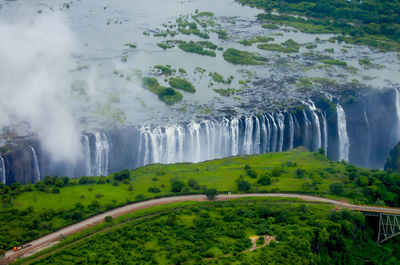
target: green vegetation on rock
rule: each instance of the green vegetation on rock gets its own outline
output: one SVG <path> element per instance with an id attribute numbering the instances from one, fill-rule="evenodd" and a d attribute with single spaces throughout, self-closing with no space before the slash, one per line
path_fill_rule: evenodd
<path id="1" fill-rule="evenodd" d="M 244 39 L 239 41 L 239 43 L 246 46 L 250 46 L 254 43 L 264 43 L 276 40 L 272 37 L 257 36 L 257 37 L 250 39 Z"/>
<path id="2" fill-rule="evenodd" d="M 142 80 L 143 87 L 158 95 L 159 99 L 166 103 L 166 104 L 171 105 L 182 100 L 183 96 L 180 92 L 177 91 L 172 88 L 167 88 L 160 85 L 158 81 L 155 77 L 143 77 Z"/>
<path id="3" fill-rule="evenodd" d="M 387 0 L 377 1 L 377 0 L 353 1 L 334 0 L 330 1 L 325 1 L 303 0 L 298 1 L 280 0 L 236 0 L 239 2 L 250 6 L 264 9 L 267 13 L 263 13 L 257 16 L 263 22 L 290 26 L 307 33 L 331 33 L 342 34 L 339 40 L 354 44 L 360 44 L 386 51 L 400 51 L 400 3 Z M 275 14 L 271 11 L 276 11 L 280 14 Z M 293 16 L 295 14 L 300 16 Z"/>
<path id="4" fill-rule="evenodd" d="M 260 65 L 265 64 L 268 60 L 268 58 L 263 57 L 256 53 L 253 53 L 239 50 L 232 48 L 230 48 L 225 51 L 224 50 L 223 56 L 225 60 L 229 62 L 234 64 L 251 65 Z"/>
<path id="5" fill-rule="evenodd" d="M 186 52 L 199 54 L 201 55 L 205 55 L 213 57 L 216 57 L 216 53 L 214 51 L 204 49 L 208 47 L 206 47 L 198 42 L 196 43 L 192 41 L 191 41 L 188 43 L 185 42 L 178 45 L 179 48 Z"/>
<path id="6" fill-rule="evenodd" d="M 196 91 L 196 90 L 193 84 L 187 80 L 182 78 L 177 77 L 175 78 L 170 78 L 169 81 L 169 85 L 174 88 L 183 90 L 188 92 L 195 93 Z"/>
<path id="7" fill-rule="evenodd" d="M 280 52 L 289 53 L 295 53 L 299 51 L 300 45 L 300 44 L 296 42 L 291 39 L 288 40 L 280 44 L 274 44 L 276 43 L 268 44 L 260 44 L 256 46 L 260 49 Z"/>

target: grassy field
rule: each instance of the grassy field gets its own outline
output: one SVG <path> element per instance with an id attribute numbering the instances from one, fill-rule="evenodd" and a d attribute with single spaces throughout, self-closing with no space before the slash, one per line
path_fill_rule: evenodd
<path id="1" fill-rule="evenodd" d="M 33 207 L 38 210 L 47 208 L 56 209 L 73 207 L 78 202 L 88 206 L 95 199 L 101 204 L 112 203 L 119 204 L 129 201 L 134 201 L 136 196 L 140 194 L 147 198 L 164 195 L 171 194 L 171 178 L 178 178 L 186 183 L 191 178 L 196 179 L 201 186 L 205 185 L 209 188 L 215 188 L 222 192 L 238 192 L 236 181 L 240 176 L 254 184 L 254 191 L 260 191 L 301 192 L 303 182 L 317 178 L 317 193 L 329 195 L 329 184 L 341 178 L 345 172 L 343 164 L 331 161 L 321 156 L 296 150 L 289 152 L 226 158 L 217 160 L 208 161 L 196 164 L 185 163 L 166 165 L 156 164 L 143 167 L 130 171 L 134 179 L 127 184 L 121 183 L 116 187 L 112 183 L 100 184 L 77 185 L 61 188 L 60 193 L 55 194 L 36 191 L 23 193 L 15 198 L 13 208 L 20 208 Z M 256 185 L 256 180 L 249 177 L 244 169 L 244 165 L 248 165 L 260 175 L 270 172 L 277 168 L 284 168 L 284 172 L 278 177 L 272 177 L 272 184 L 268 186 Z M 299 168 L 315 174 L 311 177 L 298 178 L 295 171 Z M 326 167 L 334 169 L 335 173 L 324 179 L 318 176 L 318 172 L 326 171 Z M 157 187 L 162 191 L 159 193 L 152 193 L 147 190 L 151 187 Z M 287 167 L 287 161 L 297 163 L 297 167 Z M 186 192 L 197 192 L 186 187 Z M 134 186 L 132 191 L 128 190 L 130 185 Z"/>

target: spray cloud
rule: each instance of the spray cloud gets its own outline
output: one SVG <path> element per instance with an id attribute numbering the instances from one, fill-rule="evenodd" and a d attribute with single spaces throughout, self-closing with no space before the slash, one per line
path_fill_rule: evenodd
<path id="1" fill-rule="evenodd" d="M 67 102 L 70 91 L 71 78 L 68 71 L 74 66 L 71 54 L 76 50 L 77 42 L 64 17 L 58 12 L 48 12 L 40 14 L 31 11 L 23 10 L 16 21 L 0 21 L 0 129 L 8 126 L 12 128 L 22 123 L 28 123 L 32 131 L 38 134 L 43 146 L 51 155 L 55 161 L 75 162 L 80 153 L 80 134 L 76 123 L 67 106 Z"/>

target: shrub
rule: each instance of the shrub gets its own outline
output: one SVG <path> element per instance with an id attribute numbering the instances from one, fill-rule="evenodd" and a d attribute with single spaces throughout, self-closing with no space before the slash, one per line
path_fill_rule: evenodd
<path id="1" fill-rule="evenodd" d="M 213 188 L 209 188 L 211 189 L 207 189 L 205 192 L 205 196 L 206 195 L 208 199 L 212 200 L 216 199 L 215 198 L 218 194 L 218 193 L 217 189 Z"/>
<path id="2" fill-rule="evenodd" d="M 183 187 L 186 185 L 181 181 L 177 179 L 173 179 L 171 184 L 172 188 L 171 191 L 174 192 L 181 192 Z"/>
<path id="3" fill-rule="evenodd" d="M 339 182 L 334 183 L 330 184 L 329 188 L 331 193 L 337 195 L 341 195 L 344 191 L 344 184 Z"/>
<path id="4" fill-rule="evenodd" d="M 265 175 L 261 177 L 257 182 L 257 183 L 261 185 L 266 186 L 271 184 L 271 178 L 267 175 Z"/>
<path id="5" fill-rule="evenodd" d="M 113 219 L 112 216 L 107 216 L 104 218 L 105 222 L 112 222 Z"/>
<path id="6" fill-rule="evenodd" d="M 199 185 L 196 179 L 192 178 L 191 177 L 188 181 L 188 185 L 192 188 L 194 189 L 194 187 L 199 186 Z"/>
<path id="7" fill-rule="evenodd" d="M 152 193 L 158 193 L 162 191 L 157 187 L 150 187 L 149 186 L 148 191 Z"/>
<path id="8" fill-rule="evenodd" d="M 238 189 L 241 191 L 246 191 L 250 190 L 251 186 L 251 184 L 249 182 L 242 179 L 238 179 L 237 182 Z"/>

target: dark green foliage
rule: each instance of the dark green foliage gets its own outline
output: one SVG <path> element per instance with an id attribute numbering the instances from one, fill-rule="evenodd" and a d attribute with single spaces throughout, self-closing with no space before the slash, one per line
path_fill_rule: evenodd
<path id="1" fill-rule="evenodd" d="M 105 222 L 112 222 L 113 219 L 112 216 L 107 216 L 104 218 Z"/>
<path id="2" fill-rule="evenodd" d="M 215 198 L 218 194 L 218 193 L 217 189 L 211 188 L 212 189 L 208 189 L 205 191 L 205 195 L 206 195 L 208 199 L 212 200 L 216 199 Z"/>
<path id="3" fill-rule="evenodd" d="M 337 195 L 341 195 L 344 191 L 344 184 L 342 183 L 336 182 L 338 183 L 334 183 L 330 184 L 329 188 L 331 193 Z"/>
<path id="4" fill-rule="evenodd" d="M 174 192 L 181 192 L 183 188 L 185 185 L 182 181 L 177 179 L 173 179 L 171 182 L 171 187 L 172 187 L 171 191 Z"/>
<path id="5" fill-rule="evenodd" d="M 306 171 L 304 169 L 300 169 L 300 168 L 296 170 L 296 176 L 300 178 L 306 177 L 305 176 Z"/>
<path id="6" fill-rule="evenodd" d="M 157 187 L 151 187 L 147 190 L 152 193 L 158 193 L 162 191 Z"/>
<path id="7" fill-rule="evenodd" d="M 271 178 L 267 175 L 263 175 L 265 176 L 260 177 L 258 181 L 256 182 L 261 185 L 266 186 L 271 184 Z"/>
<path id="8" fill-rule="evenodd" d="M 250 190 L 251 186 L 251 184 L 247 181 L 244 180 L 240 178 L 241 179 L 236 180 L 238 188 L 241 191 L 246 191 Z"/>
<path id="9" fill-rule="evenodd" d="M 196 179 L 192 178 L 188 180 L 188 186 L 192 187 L 190 188 L 195 188 L 196 186 L 200 186 L 199 185 Z"/>
<path id="10" fill-rule="evenodd" d="M 121 181 L 128 179 L 130 179 L 130 171 L 127 169 L 122 170 L 124 171 L 114 173 L 113 176 L 114 180 Z"/>
<path id="11" fill-rule="evenodd" d="M 225 51 L 224 50 L 223 56 L 225 60 L 229 62 L 234 64 L 251 65 L 260 65 L 265 64 L 268 60 L 267 58 L 259 56 L 258 54 L 244 51 L 242 51 L 232 48 L 230 48 Z"/>
<path id="12" fill-rule="evenodd" d="M 195 93 L 196 91 L 196 90 L 192 83 L 187 80 L 182 78 L 177 77 L 175 78 L 170 78 L 169 81 L 169 85 L 174 88 L 183 90 L 188 92 Z"/>

